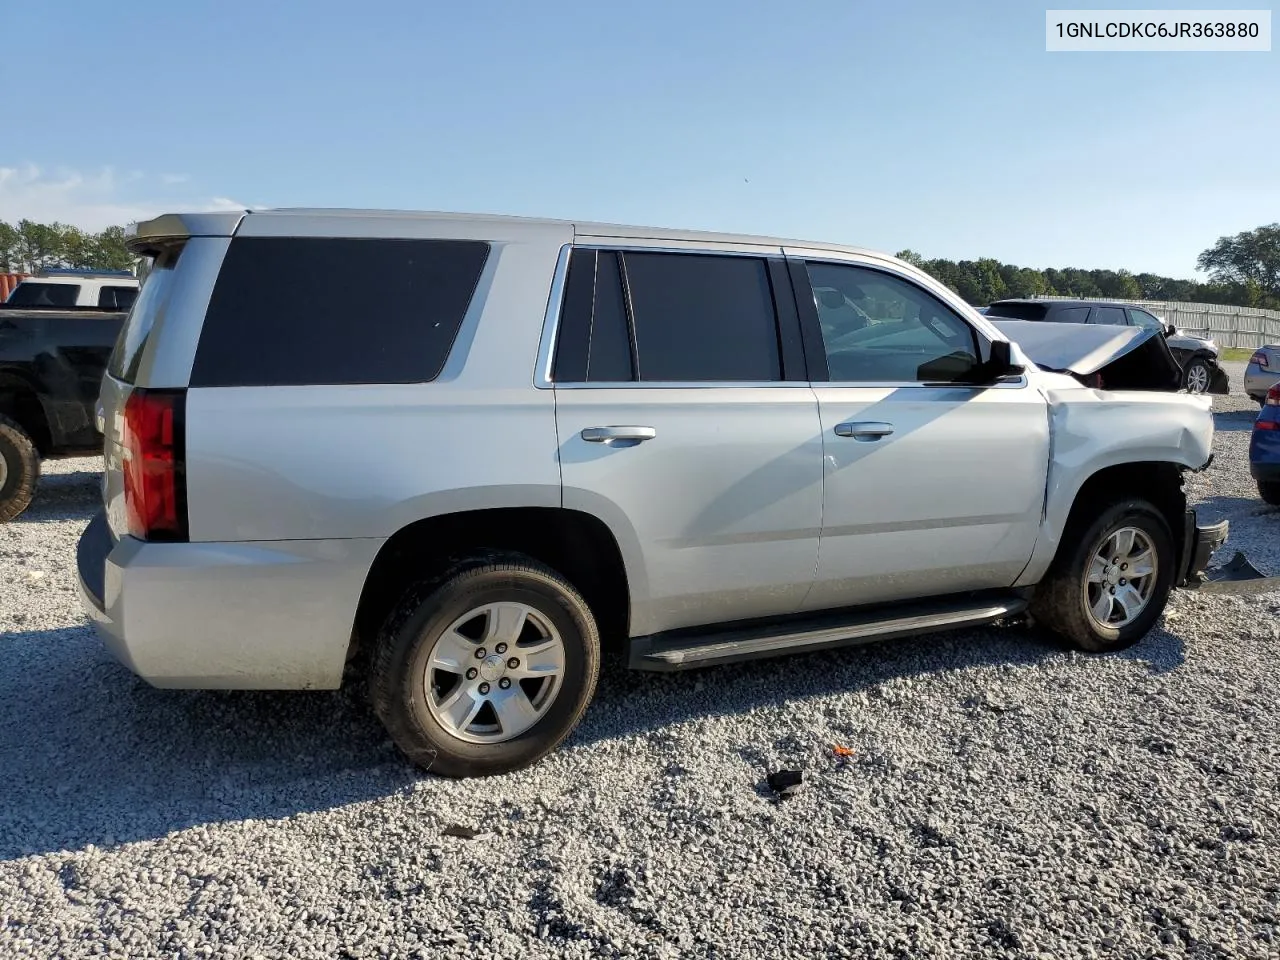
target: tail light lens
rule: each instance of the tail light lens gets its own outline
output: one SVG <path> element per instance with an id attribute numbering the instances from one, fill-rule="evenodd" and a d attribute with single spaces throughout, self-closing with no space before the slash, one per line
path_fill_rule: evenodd
<path id="1" fill-rule="evenodd" d="M 1251 356 L 1250 363 L 1255 364 L 1260 367 L 1265 369 L 1269 368 L 1269 355 L 1264 351 L 1258 350 Z"/>
<path id="2" fill-rule="evenodd" d="M 126 401 L 122 436 L 124 501 L 129 535 L 145 540 L 184 541 L 188 535 L 185 486 L 184 437 L 184 392 L 135 389 Z"/>
<path id="3" fill-rule="evenodd" d="M 1277 383 L 1269 389 L 1265 399 L 1265 405 L 1276 406 L 1280 406 L 1280 383 Z"/>

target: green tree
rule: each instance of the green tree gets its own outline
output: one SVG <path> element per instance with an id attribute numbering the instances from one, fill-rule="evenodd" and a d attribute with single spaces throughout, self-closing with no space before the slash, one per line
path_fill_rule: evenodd
<path id="1" fill-rule="evenodd" d="M 1256 289 L 1262 298 L 1271 303 L 1280 303 L 1280 223 L 1274 223 L 1231 236 L 1223 236 L 1211 247 L 1201 253 L 1197 260 L 1198 268 L 1210 274 L 1211 280 L 1221 284 L 1239 284 Z"/>
<path id="2" fill-rule="evenodd" d="M 104 269 L 134 269 L 138 259 L 126 248 L 124 228 L 117 226 L 112 226 L 105 229 L 94 238 L 94 266 Z"/>
<path id="3" fill-rule="evenodd" d="M 40 224 L 24 219 L 18 223 L 17 264 L 19 270 L 34 272 L 46 267 L 57 266 L 63 262 L 63 243 L 61 225 L 57 224 L 50 225 Z"/>
<path id="4" fill-rule="evenodd" d="M 19 234 L 16 228 L 6 222 L 0 221 L 0 272 L 5 273 L 17 272 L 19 259 Z"/>

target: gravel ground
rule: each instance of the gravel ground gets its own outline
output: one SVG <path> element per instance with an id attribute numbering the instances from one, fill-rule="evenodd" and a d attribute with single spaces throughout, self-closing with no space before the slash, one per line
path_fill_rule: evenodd
<path id="1" fill-rule="evenodd" d="M 906 957 L 1280 957 L 1280 867 L 1278 594 L 1242 600 L 1177 595 L 1159 629 L 1127 653 L 1094 658 L 1064 651 L 1013 628 L 972 631 L 676 676 L 637 675 L 607 666 L 597 701 L 567 747 L 520 775 L 461 783 L 417 775 L 403 766 L 367 710 L 347 694 L 158 692 L 109 659 L 84 623 L 72 585 L 74 543 L 97 500 L 94 460 L 52 463 L 37 504 L 21 521 L 0 528 L 0 936 L 0 957 L 224 957 L 801 956 Z M 1248 476 L 1246 446 L 1255 407 L 1242 397 L 1219 398 L 1217 460 L 1190 488 L 1205 515 L 1232 519 L 1231 541 L 1266 572 L 1280 571 L 1280 511 L 1263 506 Z M 794 797 L 777 803 L 763 778 L 778 767 L 802 768 L 806 780 Z M 485 831 L 473 840 L 443 835 L 454 824 Z"/>

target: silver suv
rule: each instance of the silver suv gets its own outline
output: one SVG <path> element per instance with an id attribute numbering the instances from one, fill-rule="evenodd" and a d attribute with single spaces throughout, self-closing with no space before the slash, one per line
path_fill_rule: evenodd
<path id="1" fill-rule="evenodd" d="M 1039 623 L 1086 650 L 1114 650 L 1136 642 L 1157 621 L 1172 587 L 1196 583 L 1227 526 L 1199 527 L 1182 494 L 1181 473 L 1208 465 L 1213 431 L 1208 397 L 1090 389 L 1069 373 L 1042 370 L 952 292 L 902 261 L 857 249 L 782 240 L 499 217 L 318 210 L 167 216 L 136 226 L 130 241 L 151 267 L 104 378 L 105 508 L 80 539 L 78 561 L 83 602 L 115 656 L 151 683 L 163 687 L 336 689 L 351 674 L 366 677 L 376 711 L 408 758 L 445 776 L 507 772 L 536 761 L 570 734 L 593 695 L 602 645 L 623 645 L 635 669 L 673 670 L 997 621 L 1028 610 Z"/>

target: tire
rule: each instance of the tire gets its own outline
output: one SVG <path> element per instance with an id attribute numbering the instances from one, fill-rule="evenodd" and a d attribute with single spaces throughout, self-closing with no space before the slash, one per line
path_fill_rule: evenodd
<path id="1" fill-rule="evenodd" d="M 0 415 L 0 522 L 10 521 L 25 511 L 34 497 L 40 474 L 40 457 L 32 440 L 19 424 L 7 417 Z"/>
<path id="2" fill-rule="evenodd" d="M 530 766 L 559 746 L 577 725 L 594 693 L 600 668 L 600 643 L 594 616 L 577 590 L 557 572 L 525 556 L 505 554 L 473 557 L 453 564 L 442 574 L 411 589 L 387 621 L 374 647 L 370 671 L 372 708 L 407 759 L 431 773 L 457 778 L 502 774 Z M 558 638 L 561 657 L 558 678 L 549 672 L 531 678 L 521 673 L 554 660 L 554 638 Z M 475 718 L 449 724 L 451 702 Z M 522 609 L 524 630 L 512 643 L 511 624 Z M 459 669 L 428 669 L 428 663 L 446 660 Z M 527 728 L 519 729 L 533 710 L 538 716 Z M 474 714 L 469 709 L 482 700 L 489 703 Z M 484 658 L 473 656 L 483 646 Z"/>
<path id="3" fill-rule="evenodd" d="M 1049 572 L 1036 589 L 1030 608 L 1035 621 L 1083 651 L 1106 652 L 1125 649 L 1144 637 L 1162 613 L 1174 581 L 1176 552 L 1169 526 L 1157 509 L 1145 500 L 1129 499 L 1109 505 L 1091 517 L 1072 518 Z M 1143 578 L 1128 579 L 1120 570 L 1107 565 L 1102 583 L 1089 584 L 1091 562 L 1117 531 L 1126 529 L 1140 531 L 1155 556 L 1155 568 L 1149 583 Z M 1116 584 L 1121 597 L 1133 598 L 1135 592 L 1145 595 L 1145 600 L 1128 622 L 1120 621 L 1123 605 L 1113 600 L 1109 609 L 1116 622 L 1104 624 L 1089 611 L 1113 577 L 1120 577 L 1129 588 Z M 1134 538 L 1135 549 L 1141 546 L 1138 538 Z"/>
<path id="4" fill-rule="evenodd" d="M 1257 485 L 1260 497 L 1265 502 L 1270 505 L 1280 505 L 1280 481 L 1258 481 Z"/>
<path id="5" fill-rule="evenodd" d="M 1207 392 L 1212 382 L 1212 370 L 1206 360 L 1194 356 L 1187 364 L 1183 372 L 1183 387 L 1191 393 L 1202 394 Z"/>

